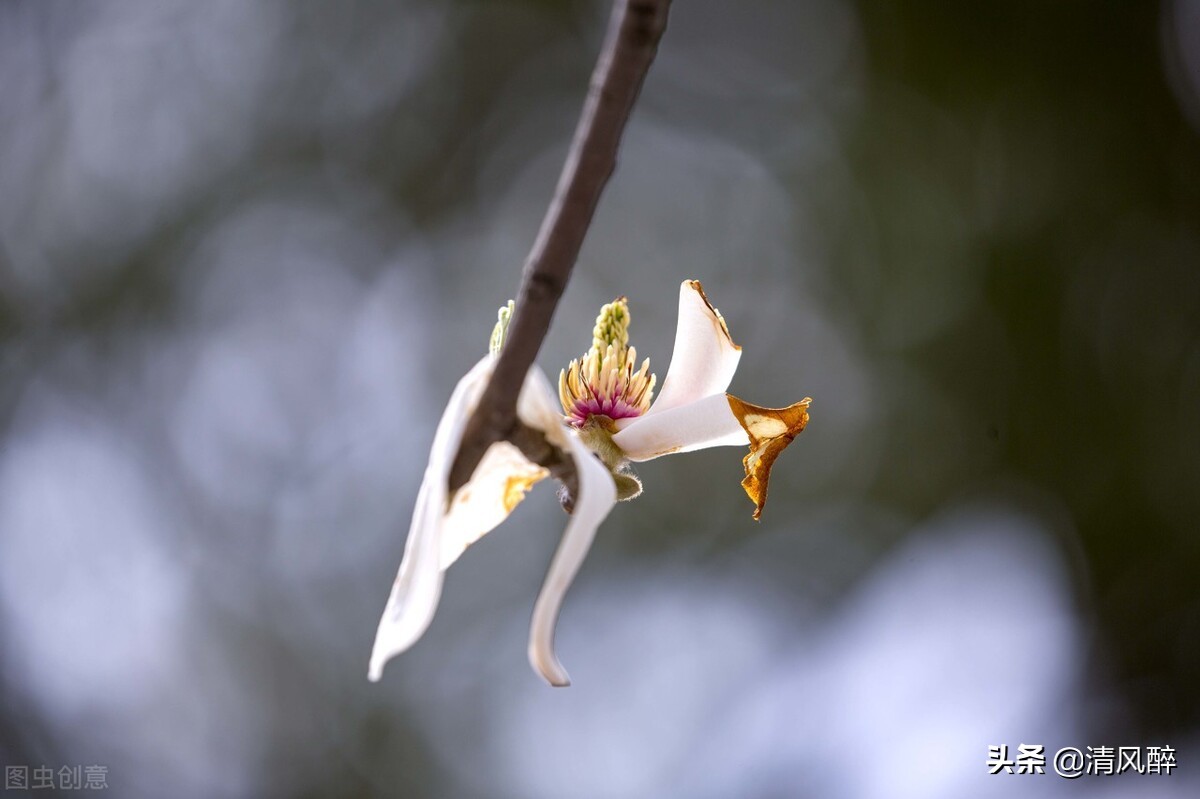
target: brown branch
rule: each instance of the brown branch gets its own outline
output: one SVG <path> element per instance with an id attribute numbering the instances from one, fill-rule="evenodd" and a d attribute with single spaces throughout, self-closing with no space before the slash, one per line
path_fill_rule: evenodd
<path id="1" fill-rule="evenodd" d="M 572 513 L 575 500 L 578 496 L 578 475 L 571 455 L 547 441 L 542 432 L 518 420 L 508 438 L 522 453 L 527 459 L 546 468 L 552 477 L 556 478 L 561 484 L 559 498 L 566 513 Z"/>
<path id="2" fill-rule="evenodd" d="M 615 167 L 620 138 L 666 25 L 670 0 L 615 0 L 609 30 L 591 80 L 589 91 L 557 188 L 525 266 L 512 320 L 495 369 L 467 428 L 448 480 L 452 493 L 466 483 L 492 442 L 512 439 L 517 426 L 516 402 L 526 374 L 535 359 L 576 260 L 603 189 Z"/>

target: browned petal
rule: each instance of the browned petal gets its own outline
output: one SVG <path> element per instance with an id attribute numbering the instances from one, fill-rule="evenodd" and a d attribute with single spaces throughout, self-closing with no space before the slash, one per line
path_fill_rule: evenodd
<path id="1" fill-rule="evenodd" d="M 745 476 L 742 485 L 750 499 L 755 503 L 754 519 L 758 521 L 766 501 L 770 471 L 777 457 L 805 427 L 809 419 L 808 409 L 812 398 L 806 398 L 785 408 L 764 408 L 747 403 L 730 394 L 726 394 L 731 410 L 749 437 L 750 449 L 743 461 Z"/>
<path id="2" fill-rule="evenodd" d="M 733 341 L 724 318 L 708 298 L 704 290 L 700 281 L 692 279 L 687 282 L 699 295 L 711 313 L 713 318 L 719 326 L 721 333 L 731 346 L 736 350 L 743 349 Z"/>

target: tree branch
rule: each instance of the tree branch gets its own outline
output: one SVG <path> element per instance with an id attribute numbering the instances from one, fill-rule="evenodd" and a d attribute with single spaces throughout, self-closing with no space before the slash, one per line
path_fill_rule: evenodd
<path id="1" fill-rule="evenodd" d="M 607 36 L 592 76 L 588 95 L 559 182 L 525 266 L 512 320 L 495 368 L 475 411 L 469 421 L 448 479 L 451 493 L 466 483 L 491 443 L 512 439 L 517 429 L 516 404 L 519 391 L 547 333 L 556 305 L 566 286 L 603 189 L 614 169 L 620 138 L 666 25 L 670 0 L 615 0 Z"/>

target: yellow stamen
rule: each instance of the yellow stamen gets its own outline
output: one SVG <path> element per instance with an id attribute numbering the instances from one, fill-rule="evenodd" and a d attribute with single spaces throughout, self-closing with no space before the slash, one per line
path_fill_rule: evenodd
<path id="1" fill-rule="evenodd" d="M 645 360 L 639 369 L 635 369 L 637 356 L 636 348 L 628 346 L 630 317 L 626 298 L 621 297 L 602 307 L 593 330 L 592 348 L 580 359 L 572 360 L 567 369 L 560 372 L 559 384 L 560 400 L 569 422 L 580 426 L 591 416 L 607 416 L 611 418 L 626 418 L 643 414 L 650 407 L 656 376 L 649 374 L 649 360 Z"/>

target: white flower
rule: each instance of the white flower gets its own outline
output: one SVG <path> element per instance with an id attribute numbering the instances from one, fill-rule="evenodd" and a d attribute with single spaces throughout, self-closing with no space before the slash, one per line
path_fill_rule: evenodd
<path id="1" fill-rule="evenodd" d="M 628 345 L 629 312 L 624 297 L 604 306 L 594 328 L 592 349 L 560 374 L 560 411 L 546 376 L 535 366 L 529 371 L 518 400 L 517 417 L 573 459 L 579 480 L 571 516 L 534 609 L 529 642 L 530 665 L 552 685 L 569 685 L 568 676 L 553 652 L 554 629 L 565 593 L 586 555 L 596 531 L 619 497 L 626 500 L 640 494 L 641 484 L 629 471 L 629 463 L 713 446 L 749 444 L 743 486 L 755 504 L 754 518 L 758 518 L 765 502 L 770 469 L 778 455 L 807 424 L 809 398 L 783 409 L 760 408 L 725 393 L 741 355 L 720 315 L 707 300 L 699 281 L 685 281 L 680 288 L 679 318 L 672 361 L 657 401 L 651 402 L 655 380 L 646 361 L 635 371 L 636 351 Z M 432 620 L 440 595 L 444 572 L 469 545 L 503 521 L 534 484 L 549 475 L 546 469 L 529 461 L 514 444 L 499 441 L 488 449 L 469 481 L 450 498 L 447 478 L 466 425 L 490 377 L 512 305 L 500 313 L 492 349 L 456 386 L 438 427 L 417 501 L 401 567 L 379 626 L 369 668 L 369 679 L 378 681 L 387 660 L 416 643 Z"/>

